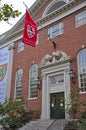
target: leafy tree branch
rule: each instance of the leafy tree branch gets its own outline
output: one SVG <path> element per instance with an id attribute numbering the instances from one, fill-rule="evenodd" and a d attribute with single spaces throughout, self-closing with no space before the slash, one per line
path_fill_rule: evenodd
<path id="1" fill-rule="evenodd" d="M 0 4 L 0 21 L 5 21 L 9 23 L 9 19 L 12 18 L 13 18 L 20 17 L 18 16 L 22 13 L 17 10 L 14 10 L 12 5 L 5 4 L 3 5 Z"/>

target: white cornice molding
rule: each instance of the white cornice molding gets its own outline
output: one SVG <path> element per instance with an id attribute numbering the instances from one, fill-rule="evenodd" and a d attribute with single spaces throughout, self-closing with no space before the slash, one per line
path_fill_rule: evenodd
<path id="1" fill-rule="evenodd" d="M 80 1 L 83 1 L 82 3 L 78 4 L 79 0 L 78 1 L 77 3 L 78 5 L 76 6 L 74 2 L 71 2 L 71 3 L 63 7 L 65 7 L 60 9 L 60 10 L 55 11 L 55 12 L 51 13 L 50 15 L 47 15 L 46 17 L 38 20 L 38 23 L 39 23 L 39 30 L 49 25 L 50 24 L 57 21 L 73 13 L 76 11 L 86 6 L 86 1 L 85 0 L 80 0 Z M 71 6 L 73 5 L 73 7 L 71 8 Z M 73 4 L 74 4 L 74 5 Z M 74 6 L 75 5 L 75 6 Z M 70 8 L 71 8 L 71 9 Z M 40 25 L 41 25 L 41 26 Z"/>
<path id="2" fill-rule="evenodd" d="M 60 1 L 61 0 L 55 1 L 57 0 L 53 0 L 47 7 L 44 12 L 42 16 L 43 19 L 45 17 L 47 12 L 55 3 Z M 69 0 L 63 0 L 67 5 L 69 2 Z"/>
<path id="3" fill-rule="evenodd" d="M 52 23 L 57 21 L 71 14 L 72 13 L 73 13 L 78 10 L 86 6 L 86 0 L 77 0 L 70 2 L 70 3 L 59 10 L 56 11 L 52 13 L 44 18 L 38 20 L 39 24 L 38 30 L 39 30 L 47 26 Z M 0 40 L 0 49 L 2 45 L 3 47 L 3 44 L 8 44 L 14 42 L 16 41 L 14 40 L 18 40 L 22 38 L 23 32 L 23 25 L 22 28 L 17 31 L 13 32 L 15 33 L 10 34 L 8 30 L 8 35 L 6 32 L 6 37 L 5 37 Z M 17 23 L 16 27 L 18 25 Z M 13 31 L 11 30 L 10 30 L 11 32 Z M 40 1 L 42 0 L 38 0 Z"/>
<path id="4" fill-rule="evenodd" d="M 6 39 L 6 42 L 3 42 L 5 43 L 0 45 L 0 49 L 6 46 L 8 46 L 12 44 L 16 41 L 22 38 L 22 35 L 16 37 L 12 39 L 11 38 L 8 42 Z"/>

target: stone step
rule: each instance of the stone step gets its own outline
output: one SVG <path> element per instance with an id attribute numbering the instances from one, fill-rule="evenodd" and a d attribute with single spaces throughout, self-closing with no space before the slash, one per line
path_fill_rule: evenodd
<path id="1" fill-rule="evenodd" d="M 45 130 L 52 124 L 54 120 L 38 120 L 34 121 L 31 121 L 31 122 L 27 124 L 27 130 Z"/>
<path id="2" fill-rule="evenodd" d="M 59 119 L 61 120 L 56 120 L 51 124 L 53 125 L 49 126 L 47 130 L 63 130 L 63 128 L 65 121 L 64 119 Z"/>

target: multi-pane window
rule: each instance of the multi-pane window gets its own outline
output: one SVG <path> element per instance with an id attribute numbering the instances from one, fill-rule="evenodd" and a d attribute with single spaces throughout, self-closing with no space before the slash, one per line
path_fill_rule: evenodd
<path id="1" fill-rule="evenodd" d="M 86 10 L 80 13 L 75 16 L 76 23 L 76 27 L 78 27 L 82 25 L 86 24 Z"/>
<path id="2" fill-rule="evenodd" d="M 30 83 L 29 94 L 29 98 L 34 99 L 32 98 L 37 98 L 37 89 L 38 75 L 38 65 L 37 64 L 33 64 L 30 69 L 30 75 L 29 73 L 30 79 Z"/>
<path id="3" fill-rule="evenodd" d="M 15 99 L 19 99 L 22 95 L 22 83 L 23 71 L 22 69 L 19 69 L 16 73 L 15 86 Z"/>
<path id="4" fill-rule="evenodd" d="M 19 44 L 18 42 L 18 52 L 20 52 L 24 50 L 24 43 L 20 42 Z"/>
<path id="5" fill-rule="evenodd" d="M 62 1 L 58 0 L 60 1 L 55 1 L 52 3 L 50 3 L 52 4 L 48 6 L 50 6 L 47 11 L 46 14 L 47 15 L 51 13 L 60 8 L 66 4 L 66 2 L 65 2 L 61 0 Z M 52 5 L 52 6 L 51 7 L 51 5 Z"/>
<path id="6" fill-rule="evenodd" d="M 61 23 L 59 23 L 53 26 L 48 29 L 48 37 L 51 38 L 52 38 L 59 35 L 63 34 L 64 30 L 63 23 L 62 21 Z"/>
<path id="7" fill-rule="evenodd" d="M 78 66 L 79 76 L 80 84 L 81 92 L 86 92 L 86 49 L 85 49 L 81 51 L 80 50 L 78 57 Z"/>

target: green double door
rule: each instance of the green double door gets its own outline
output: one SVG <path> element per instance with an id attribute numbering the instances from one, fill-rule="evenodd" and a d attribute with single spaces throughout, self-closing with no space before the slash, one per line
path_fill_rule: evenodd
<path id="1" fill-rule="evenodd" d="M 53 119 L 64 119 L 65 117 L 65 108 L 64 97 L 64 93 L 62 92 L 60 93 L 56 93 L 50 94 L 50 118 Z"/>

